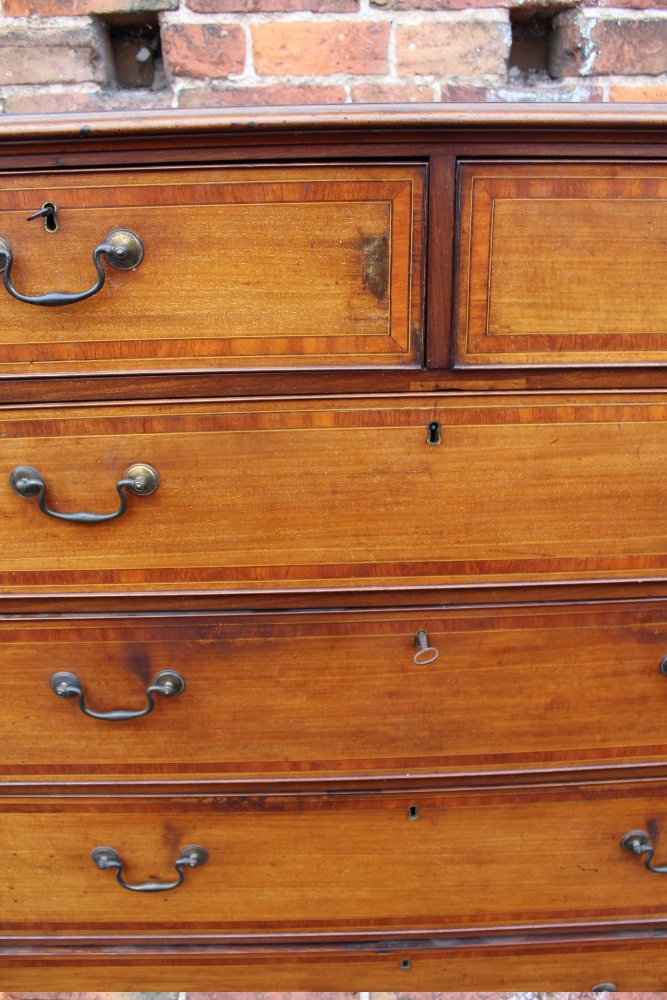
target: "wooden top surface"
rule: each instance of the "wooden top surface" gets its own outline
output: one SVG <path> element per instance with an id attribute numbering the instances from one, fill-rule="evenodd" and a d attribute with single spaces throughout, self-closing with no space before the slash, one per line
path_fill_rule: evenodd
<path id="1" fill-rule="evenodd" d="M 514 129 L 518 128 L 577 129 L 664 129 L 667 125 L 667 104 L 562 105 L 546 104 L 524 104 L 488 105 L 477 104 L 394 105 L 341 105 L 331 106 L 201 109 L 134 112 L 130 117 L 126 111 L 102 113 L 4 116 L 0 119 L 0 142 L 25 138 L 56 137 L 66 139 L 201 133 L 275 131 L 288 133 L 292 131 L 387 129 Z"/>

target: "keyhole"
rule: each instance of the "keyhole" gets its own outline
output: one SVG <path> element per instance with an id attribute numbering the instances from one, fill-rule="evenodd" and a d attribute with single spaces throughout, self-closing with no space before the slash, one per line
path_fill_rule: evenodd
<path id="1" fill-rule="evenodd" d="M 411 963 L 409 959 L 405 958 L 400 961 L 400 969 L 403 970 L 409 970 L 411 966 Z"/>
<path id="2" fill-rule="evenodd" d="M 58 230 L 58 225 L 56 217 L 56 206 L 50 202 L 45 202 L 43 208 L 45 211 L 44 222 L 44 226 L 47 232 L 54 233 Z"/>
<path id="3" fill-rule="evenodd" d="M 57 207 L 51 202 L 47 201 L 42 205 L 41 209 L 28 217 L 26 221 L 31 221 L 40 218 L 44 218 L 44 227 L 47 232 L 54 233 L 58 231 L 58 224 L 56 215 L 57 211 Z"/>
<path id="4" fill-rule="evenodd" d="M 431 421 L 428 426 L 428 436 L 426 440 L 429 445 L 435 446 L 441 444 L 441 425 L 439 421 Z"/>
<path id="5" fill-rule="evenodd" d="M 414 821 L 419 818 L 419 809 L 418 805 L 411 805 L 408 810 L 408 816 L 409 820 Z"/>

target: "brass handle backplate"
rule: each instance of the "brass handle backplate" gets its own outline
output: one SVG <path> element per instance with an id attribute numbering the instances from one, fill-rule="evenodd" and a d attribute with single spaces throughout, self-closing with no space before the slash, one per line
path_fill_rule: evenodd
<path id="1" fill-rule="evenodd" d="M 151 713 L 154 707 L 154 694 L 157 693 L 167 698 L 179 695 L 185 688 L 185 680 L 177 671 L 165 670 L 156 674 L 151 685 L 146 690 L 147 704 L 145 708 L 137 710 L 117 709 L 102 713 L 92 710 L 85 705 L 82 683 L 76 675 L 70 672 L 62 671 L 53 675 L 50 682 L 51 688 L 59 698 L 77 698 L 80 710 L 86 715 L 95 719 L 114 722 L 126 721 L 143 717 Z"/>
<path id="2" fill-rule="evenodd" d="M 116 869 L 116 878 L 120 886 L 129 891 L 149 893 L 167 891 L 177 888 L 183 883 L 186 868 L 194 868 L 205 864 L 209 857 L 207 850 L 197 845 L 190 845 L 182 849 L 180 857 L 173 863 L 178 873 L 178 878 L 171 882 L 149 882 L 138 884 L 132 884 L 125 881 L 122 876 L 122 862 L 117 851 L 113 848 L 101 846 L 94 849 L 91 855 L 93 861 L 100 870 Z"/>
<path id="3" fill-rule="evenodd" d="M 11 271 L 14 259 L 9 243 L 0 236 L 0 268 L 5 289 L 16 299 L 29 304 L 49 307 L 70 305 L 93 296 L 104 286 L 106 275 L 100 258 L 104 257 L 108 263 L 116 269 L 127 270 L 136 268 L 142 261 L 144 254 L 143 244 L 139 237 L 129 230 L 117 229 L 108 234 L 104 242 L 94 248 L 92 256 L 98 276 L 94 284 L 89 288 L 81 292 L 53 292 L 32 296 L 21 293 L 11 283 Z"/>
<path id="4" fill-rule="evenodd" d="M 65 521 L 82 524 L 97 524 L 116 519 L 124 513 L 127 507 L 126 489 L 137 496 L 146 496 L 155 492 L 159 484 L 158 474 L 152 466 L 144 463 L 136 463 L 127 469 L 123 478 L 116 483 L 116 489 L 120 498 L 120 504 L 117 510 L 108 514 L 98 514 L 82 511 L 69 514 L 59 513 L 46 506 L 45 497 L 46 485 L 40 474 L 34 468 L 21 466 L 14 468 L 10 475 L 10 486 L 15 493 L 24 498 L 37 497 L 40 510 L 48 516 Z"/>

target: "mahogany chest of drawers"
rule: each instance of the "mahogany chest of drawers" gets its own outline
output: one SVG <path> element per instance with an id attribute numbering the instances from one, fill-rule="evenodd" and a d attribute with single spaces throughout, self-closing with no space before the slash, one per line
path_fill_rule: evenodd
<path id="1" fill-rule="evenodd" d="M 431 109 L 346 108 L 6 119 L 0 123 L 0 569 L 0 861 L 0 987 L 29 989 L 588 990 L 661 990 L 667 985 L 667 117 L 665 108 L 450 107 Z"/>

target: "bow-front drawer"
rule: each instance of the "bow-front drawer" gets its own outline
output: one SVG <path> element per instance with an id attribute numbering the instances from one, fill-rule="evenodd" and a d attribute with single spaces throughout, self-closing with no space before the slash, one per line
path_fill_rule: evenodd
<path id="1" fill-rule="evenodd" d="M 667 393 L 442 396 L 178 403 L 0 410 L 0 464 L 7 478 L 0 494 L 0 592 L 10 594 L 357 591 L 356 599 L 377 588 L 514 582 L 667 579 L 666 467 L 667 463 Z"/>
<path id="2" fill-rule="evenodd" d="M 5 288 L 0 290 L 0 374 L 70 374 L 219 370 L 223 369 L 419 365 L 421 358 L 421 291 L 424 166 L 373 166 L 185 169 L 8 174 L 0 176 L 0 262 Z M 46 215 L 27 221 L 44 203 Z"/>
<path id="3" fill-rule="evenodd" d="M 557 162 L 462 163 L 459 176 L 459 212 L 458 308 L 456 324 L 456 358 L 458 365 L 554 365 L 663 363 L 667 360 L 667 321 L 665 309 L 665 284 L 667 272 L 667 163 Z"/>
<path id="4" fill-rule="evenodd" d="M 402 929 L 427 932 L 522 927 L 529 924 L 574 924 L 601 920 L 613 926 L 642 916 L 667 920 L 667 875 L 655 870 L 667 864 L 665 780 L 639 783 L 609 783 L 417 795 L 356 793 L 322 796 L 295 795 L 125 798 L 0 799 L 0 840 L 3 862 L 0 884 L 0 932 L 6 935 L 33 934 L 47 926 L 55 933 L 73 932 L 214 933 L 242 938 L 246 935 L 376 931 L 397 939 Z"/>
<path id="5" fill-rule="evenodd" d="M 327 775 L 371 777 L 392 772 L 470 772 L 630 764 L 667 759 L 667 606 L 660 602 L 621 606 L 612 604 L 453 610 L 449 611 L 226 615 L 165 615 L 0 621 L 0 666 L 3 696 L 0 702 L 0 780 L 7 781 L 82 780 L 84 767 L 86 780 L 227 778 L 304 779 Z"/>
<path id="6" fill-rule="evenodd" d="M 107 990 L 171 990 L 175 981 L 187 983 L 190 990 L 323 990 L 394 990 L 398 987 L 413 990 L 531 990 L 537 981 L 541 988 L 554 991 L 605 992 L 611 988 L 624 992 L 632 990 L 663 990 L 667 981 L 667 932 L 648 929 L 634 934 L 542 935 L 529 942 L 524 935 L 478 939 L 420 940 L 360 943 L 234 945 L 183 945 L 169 949 L 157 944 L 119 944 L 112 950 L 106 945 L 80 947 L 72 958 L 64 946 L 21 946 L 19 956 L 0 951 L 0 975 L 6 989 L 45 990 L 83 988 L 96 991 L 103 981 Z"/>

